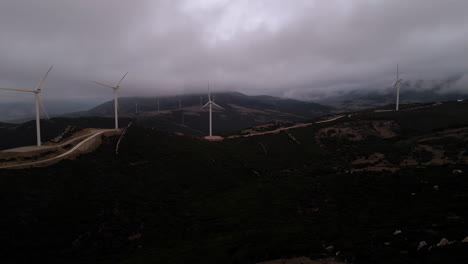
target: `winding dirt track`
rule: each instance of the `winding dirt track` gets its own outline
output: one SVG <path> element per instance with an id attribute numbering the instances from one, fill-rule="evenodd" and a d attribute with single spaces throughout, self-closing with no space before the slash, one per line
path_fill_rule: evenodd
<path id="1" fill-rule="evenodd" d="M 340 119 L 344 117 L 350 117 L 355 114 L 349 114 L 347 115 L 342 115 L 329 119 L 315 122 L 311 123 L 303 123 L 288 127 L 284 127 L 269 131 L 252 133 L 245 135 L 235 135 L 227 137 L 228 139 L 235 138 L 248 137 L 261 135 L 278 133 L 282 131 L 296 128 L 305 127 L 312 126 L 310 125 L 317 124 L 331 122 Z M 408 111 L 420 109 L 433 107 L 439 105 L 439 104 L 435 103 L 437 104 L 430 104 L 432 105 L 414 107 L 412 108 L 402 109 L 399 111 Z M 396 110 L 391 109 L 389 110 L 377 110 L 373 112 L 392 112 Z"/>
<path id="2" fill-rule="evenodd" d="M 311 123 L 303 123 L 292 126 L 279 128 L 274 130 L 261 132 L 257 132 L 245 135 L 237 135 L 226 137 L 229 138 L 235 138 L 246 137 L 262 135 L 269 134 L 273 134 L 278 133 L 282 131 L 296 128 L 305 127 L 312 126 L 310 125 L 317 124 L 331 122 L 337 120 L 346 116 L 347 115 L 342 115 L 330 119 L 319 121 Z"/>
<path id="3" fill-rule="evenodd" d="M 113 131 L 111 130 L 96 130 L 96 131 L 87 135 L 76 138 L 67 142 L 59 145 L 55 147 L 58 147 L 63 146 L 69 143 L 78 139 L 85 138 L 84 140 L 83 140 L 75 146 L 66 152 L 54 157 L 43 160 L 27 163 L 18 164 L 12 165 L 8 165 L 0 167 L 0 169 L 7 169 L 18 168 L 29 167 L 43 164 L 61 160 L 62 159 L 68 156 L 81 148 L 82 146 L 90 141 L 106 132 Z"/>

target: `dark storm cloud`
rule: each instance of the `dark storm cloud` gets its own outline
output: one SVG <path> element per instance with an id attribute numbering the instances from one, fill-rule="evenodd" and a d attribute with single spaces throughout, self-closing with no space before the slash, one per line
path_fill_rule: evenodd
<path id="1" fill-rule="evenodd" d="M 188 92 L 204 89 L 208 80 L 214 83 L 218 90 L 236 90 L 253 93 L 283 95 L 301 98 L 305 96 L 359 88 L 382 89 L 394 79 L 395 65 L 400 64 L 403 78 L 410 80 L 441 80 L 455 75 L 462 76 L 458 82 L 447 89 L 467 91 L 468 55 L 468 2 L 459 0 L 365 1 L 306 1 L 258 0 L 254 1 L 202 0 L 145 0 L 135 1 L 101 0 L 3 0 L 0 4 L 0 87 L 32 88 L 50 64 L 56 65 L 46 84 L 44 97 L 106 97 L 111 91 L 92 85 L 89 80 L 115 83 L 125 72 L 130 71 L 121 95 L 134 95 Z M 2 94 L 3 100 L 11 100 L 18 95 Z"/>

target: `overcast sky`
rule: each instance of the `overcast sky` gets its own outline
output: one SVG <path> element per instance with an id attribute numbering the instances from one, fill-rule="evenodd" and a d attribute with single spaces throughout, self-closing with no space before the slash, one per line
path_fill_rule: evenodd
<path id="1" fill-rule="evenodd" d="M 122 96 L 191 92 L 205 90 L 207 82 L 212 81 L 214 91 L 233 90 L 256 94 L 269 94 L 300 98 L 312 98 L 318 94 L 361 88 L 382 89 L 394 80 L 397 62 L 405 80 L 425 80 L 431 83 L 456 75 L 462 76 L 468 73 L 468 0 L 232 0 L 0 0 L 0 88 L 32 88 L 51 64 L 55 65 L 44 87 L 43 98 L 82 98 L 91 97 L 106 98 L 111 96 L 112 90 L 92 85 L 90 79 L 115 84 L 125 72 L 129 72 L 121 90 Z M 0 101 L 19 99 L 30 95 L 2 92 Z M 468 90 L 468 75 L 449 89 L 453 90 Z"/>

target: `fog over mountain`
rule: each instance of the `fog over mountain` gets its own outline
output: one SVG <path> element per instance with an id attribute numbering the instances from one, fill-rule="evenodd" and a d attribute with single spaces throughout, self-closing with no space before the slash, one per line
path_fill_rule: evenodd
<path id="1" fill-rule="evenodd" d="M 170 94 L 204 91 L 209 80 L 216 91 L 232 90 L 252 94 L 266 94 L 303 99 L 315 99 L 340 92 L 358 89 L 385 89 L 395 78 L 396 63 L 400 65 L 401 77 L 410 82 L 422 81 L 418 89 L 432 89 L 437 84 L 453 79 L 449 84 L 440 88 L 449 92 L 468 92 L 468 15 L 468 2 L 457 0 L 398 0 L 390 1 L 376 0 L 360 1 L 338 0 L 331 1 L 305 0 L 286 1 L 280 0 L 146 0 L 134 1 L 112 0 L 40 0 L 5 0 L 0 3 L 0 87 L 32 88 L 52 63 L 54 67 L 45 85 L 43 99 L 66 99 L 110 98 L 112 91 L 93 85 L 89 80 L 116 83 L 126 71 L 130 72 L 121 91 L 123 96 Z M 1 92 L 0 102 L 25 101 L 30 100 L 31 95 Z"/>

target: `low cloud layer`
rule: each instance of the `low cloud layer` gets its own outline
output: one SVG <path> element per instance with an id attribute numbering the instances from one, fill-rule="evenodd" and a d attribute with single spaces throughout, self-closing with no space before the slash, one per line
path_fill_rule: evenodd
<path id="1" fill-rule="evenodd" d="M 307 0 L 284 1 L 280 0 L 146 0 L 133 1 L 113 0 L 19 0 L 3 0 L 0 4 L 0 87 L 32 88 L 49 66 L 55 64 L 44 88 L 44 98 L 106 98 L 111 95 L 110 91 L 92 84 L 89 80 L 116 83 L 125 72 L 130 72 L 122 90 L 122 96 L 195 92 L 205 90 L 208 81 L 212 82 L 214 90 L 235 90 L 253 94 L 268 94 L 302 98 L 314 98 L 318 95 L 356 89 L 383 89 L 395 79 L 396 64 L 400 65 L 401 77 L 409 81 L 423 80 L 429 83 L 459 76 L 459 81 L 447 88 L 456 91 L 468 91 L 468 55 L 468 1 L 452 0 L 360 0 L 333 0 L 329 1 Z M 29 96 L 2 92 L 1 101 L 10 101 Z"/>

